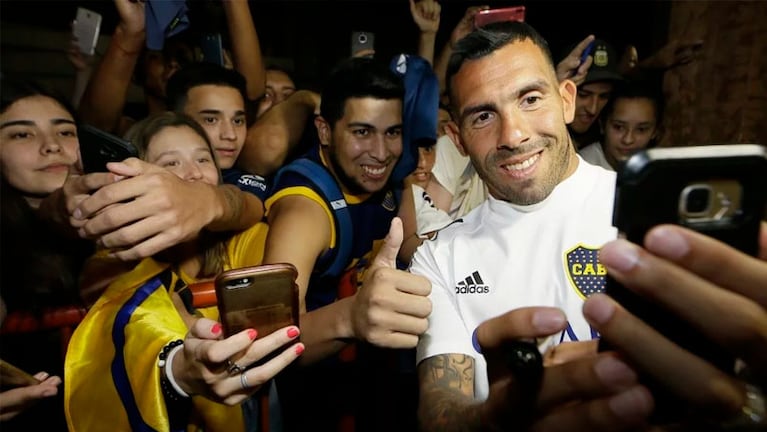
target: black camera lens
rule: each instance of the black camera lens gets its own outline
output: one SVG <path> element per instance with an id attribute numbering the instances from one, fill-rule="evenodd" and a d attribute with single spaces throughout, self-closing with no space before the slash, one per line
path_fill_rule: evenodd
<path id="1" fill-rule="evenodd" d="M 367 36 L 363 33 L 358 36 L 358 42 L 363 44 L 367 42 Z"/>
<path id="2" fill-rule="evenodd" d="M 711 189 L 702 186 L 691 189 L 686 196 L 685 207 L 686 212 L 690 214 L 697 214 L 705 212 L 709 207 L 711 199 Z"/>

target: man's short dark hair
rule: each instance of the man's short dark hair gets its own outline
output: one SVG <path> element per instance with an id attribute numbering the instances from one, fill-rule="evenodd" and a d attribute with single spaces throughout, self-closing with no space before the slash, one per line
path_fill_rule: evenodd
<path id="1" fill-rule="evenodd" d="M 171 110 L 182 113 L 186 104 L 189 90 L 195 87 L 205 85 L 215 85 L 229 87 L 236 89 L 243 96 L 243 100 L 247 105 L 246 79 L 238 72 L 212 63 L 202 62 L 194 63 L 182 68 L 169 79 L 166 89 L 166 106 Z"/>
<path id="2" fill-rule="evenodd" d="M 403 101 L 405 92 L 404 85 L 401 78 L 388 68 L 388 64 L 369 58 L 351 58 L 343 61 L 335 68 L 328 78 L 321 94 L 321 102 L 320 113 L 332 128 L 338 120 L 344 116 L 344 109 L 346 101 L 351 98 L 359 98 L 370 97 L 378 99 L 395 99 Z"/>
<path id="3" fill-rule="evenodd" d="M 531 41 L 543 51 L 550 65 L 555 69 L 555 64 L 548 43 L 533 27 L 526 23 L 514 21 L 507 21 L 494 23 L 478 28 L 457 42 L 454 48 L 449 61 L 446 74 L 446 91 L 451 100 L 451 106 L 454 110 L 452 100 L 453 98 L 451 80 L 465 62 L 482 58 L 511 43 L 527 40 Z M 453 117 L 457 119 L 455 111 L 451 110 Z"/>

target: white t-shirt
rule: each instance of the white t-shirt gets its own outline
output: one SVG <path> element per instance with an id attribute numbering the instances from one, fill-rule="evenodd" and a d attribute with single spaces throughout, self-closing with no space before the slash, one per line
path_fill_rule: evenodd
<path id="1" fill-rule="evenodd" d="M 412 187 L 417 226 L 416 233 L 420 238 L 428 238 L 427 234 L 437 231 L 452 223 L 453 220 L 448 214 L 434 206 L 433 201 L 427 192 L 420 186 L 414 184 Z"/>
<path id="2" fill-rule="evenodd" d="M 463 156 L 449 137 L 445 135 L 438 139 L 436 146 L 436 158 L 432 173 L 436 181 L 452 195 L 452 202 L 448 214 L 453 219 L 459 219 L 481 204 L 488 196 L 486 187 L 474 168 L 468 156 Z"/>
<path id="3" fill-rule="evenodd" d="M 594 165 L 600 166 L 606 169 L 611 171 L 615 171 L 606 158 L 601 144 L 599 142 L 595 142 L 584 147 L 578 151 L 579 155 L 586 161 Z"/>
<path id="4" fill-rule="evenodd" d="M 615 173 L 580 161 L 576 172 L 557 186 L 543 202 L 529 206 L 518 206 L 489 197 L 482 205 L 458 222 L 440 231 L 434 240 L 424 242 L 414 256 L 410 271 L 427 277 L 433 283 L 430 298 L 433 308 L 427 332 L 420 338 L 417 350 L 417 362 L 435 355 L 452 353 L 469 355 L 475 359 L 475 394 L 479 401 L 487 398 L 488 386 L 485 359 L 472 346 L 472 334 L 480 323 L 514 309 L 529 306 L 552 306 L 561 308 L 567 315 L 569 323 L 567 330 L 542 341 L 539 347 L 542 351 L 563 341 L 594 339 L 597 335 L 583 318 L 581 309 L 585 296 L 604 290 L 605 270 L 597 261 L 598 249 L 605 243 L 616 238 L 618 232 L 612 225 Z"/>

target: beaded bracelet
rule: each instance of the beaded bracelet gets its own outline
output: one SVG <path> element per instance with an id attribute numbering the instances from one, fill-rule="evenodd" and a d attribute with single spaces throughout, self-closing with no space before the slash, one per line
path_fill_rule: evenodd
<path id="1" fill-rule="evenodd" d="M 162 369 L 161 376 L 161 388 L 165 397 L 170 400 L 174 401 L 189 398 L 189 396 L 175 381 L 172 371 L 172 364 L 174 356 L 179 350 L 183 348 L 183 340 L 178 339 L 171 342 L 164 346 L 159 355 L 158 366 Z"/>

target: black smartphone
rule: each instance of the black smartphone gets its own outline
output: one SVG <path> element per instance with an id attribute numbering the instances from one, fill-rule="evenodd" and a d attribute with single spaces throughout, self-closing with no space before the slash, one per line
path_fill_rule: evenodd
<path id="1" fill-rule="evenodd" d="M 138 157 L 138 152 L 134 146 L 128 141 L 87 124 L 78 124 L 78 128 L 79 151 L 84 173 L 107 172 L 106 164 L 110 162 L 119 162 L 131 157 Z"/>
<path id="2" fill-rule="evenodd" d="M 647 149 L 634 155 L 623 164 L 617 175 L 613 220 L 621 235 L 631 242 L 642 245 L 646 232 L 658 224 L 677 224 L 697 231 L 726 243 L 750 255 L 757 255 L 760 223 L 767 215 L 767 148 L 760 145 L 733 144 L 727 145 L 697 146 Z M 676 316 L 630 291 L 607 274 L 606 292 L 629 311 L 673 342 L 729 373 L 734 373 L 736 359 Z M 665 422 L 672 421 L 682 405 L 674 401 L 673 397 L 663 392 L 662 383 L 647 382 L 656 398 L 655 421 Z M 608 342 L 600 341 L 600 350 L 610 349 Z"/>
<path id="3" fill-rule="evenodd" d="M 268 335 L 281 328 L 299 323 L 298 290 L 296 282 L 297 269 L 290 263 L 278 263 L 230 270 L 222 273 L 215 279 L 216 296 L 224 333 L 227 337 L 249 328 L 257 329 L 257 339 Z"/>
<path id="4" fill-rule="evenodd" d="M 374 50 L 375 34 L 371 32 L 359 31 L 361 32 L 353 32 L 351 38 L 351 55 L 354 56 L 358 54 L 359 52 L 367 50 Z M 372 54 L 367 54 L 366 57 L 372 57 Z"/>
<path id="5" fill-rule="evenodd" d="M 215 64 L 222 66 L 224 65 L 224 58 L 221 34 L 215 33 L 217 34 L 207 34 L 202 36 L 200 46 L 202 54 L 202 61 Z"/>

